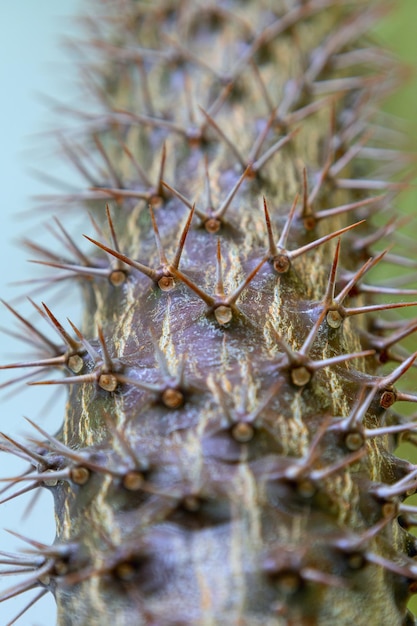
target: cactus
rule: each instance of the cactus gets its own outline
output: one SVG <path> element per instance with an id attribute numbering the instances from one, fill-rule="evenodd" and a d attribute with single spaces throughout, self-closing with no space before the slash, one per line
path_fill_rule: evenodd
<path id="1" fill-rule="evenodd" d="M 30 553 L 2 555 L 3 567 L 23 573 L 20 582 L 1 594 L 1 601 L 35 589 L 35 600 L 52 591 L 57 601 L 59 626 L 146 626 L 322 626 L 356 624 L 409 626 L 415 622 L 406 605 L 417 579 L 415 538 L 410 533 L 417 509 L 403 501 L 417 488 L 417 466 L 394 455 L 399 441 L 413 441 L 415 422 L 397 409 L 397 402 L 415 402 L 417 398 L 402 382 L 417 358 L 399 343 L 416 330 L 417 323 L 395 314 L 414 304 L 415 290 L 373 283 L 369 275 L 378 265 L 393 266 L 410 262 L 377 245 L 396 231 L 395 196 L 406 185 L 411 161 L 389 141 L 376 109 L 402 78 L 401 66 L 387 53 L 375 48 L 367 33 L 385 11 L 385 4 L 336 0 L 201 3 L 196 0 L 146 2 L 90 0 L 96 17 L 86 21 L 91 33 L 87 54 L 92 54 L 98 110 L 79 114 L 82 132 L 59 137 L 62 150 L 84 178 L 85 188 L 48 199 L 72 212 L 86 204 L 93 215 L 85 243 L 70 236 L 61 220 L 54 223 L 58 249 L 45 248 L 40 241 L 26 241 L 39 263 L 52 269 L 44 301 L 33 301 L 40 323 L 33 323 L 8 304 L 37 355 L 30 360 L 4 364 L 2 370 L 18 370 L 33 385 L 65 387 L 69 396 L 64 423 L 56 435 L 29 419 L 33 433 L 26 441 L 2 434 L 1 449 L 28 462 L 30 468 L 6 480 L 13 496 L 23 491 L 50 490 L 55 502 L 58 535 L 50 547 L 29 536 Z M 78 284 L 85 304 L 82 327 L 57 315 L 48 299 L 48 286 Z"/>

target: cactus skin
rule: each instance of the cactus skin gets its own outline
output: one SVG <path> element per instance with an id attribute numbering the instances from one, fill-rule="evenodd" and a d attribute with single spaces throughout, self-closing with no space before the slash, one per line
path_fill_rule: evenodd
<path id="1" fill-rule="evenodd" d="M 95 218 L 106 225 L 105 200 L 112 205 L 107 217 L 111 237 L 94 234 L 91 258 L 77 251 L 69 264 L 59 255 L 44 262 L 72 271 L 81 284 L 86 305 L 83 328 L 69 335 L 47 306 L 38 310 L 53 323 L 64 345 L 50 348 L 45 368 L 53 374 L 45 383 L 68 385 L 69 397 L 64 425 L 56 439 L 41 431 L 44 442 L 23 451 L 34 466 L 31 478 L 54 494 L 58 535 L 53 547 L 38 547 L 35 571 L 20 587 L 52 590 L 57 600 L 59 625 L 210 625 L 323 626 L 351 624 L 412 625 L 405 606 L 417 574 L 414 563 L 415 541 L 406 529 L 412 521 L 401 500 L 415 488 L 415 467 L 392 454 L 398 439 L 397 424 L 409 438 L 414 425 L 389 408 L 397 400 L 415 398 L 393 387 L 415 360 L 391 346 L 415 329 L 415 323 L 401 326 L 385 344 L 373 309 L 390 308 L 371 300 L 361 279 L 366 270 L 383 260 L 371 253 L 373 213 L 386 211 L 392 197 L 369 198 L 364 162 L 342 157 L 365 140 L 371 111 L 392 87 L 395 62 L 362 66 L 352 52 L 363 32 L 378 18 L 381 8 L 332 0 L 200 4 L 159 2 L 98 2 L 97 15 L 109 12 L 115 17 L 108 42 L 96 32 L 93 43 L 106 59 L 100 70 L 109 110 L 88 120 L 86 144 L 106 162 L 103 178 L 86 177 Z M 389 374 L 380 374 L 379 365 L 387 360 L 397 361 Z M 9 438 L 3 446 L 16 453 L 18 444 Z M 65 201 L 79 203 L 83 192 Z M 390 233 L 390 224 L 379 233 L 381 238 Z M 65 376 L 54 377 L 57 363 Z"/>

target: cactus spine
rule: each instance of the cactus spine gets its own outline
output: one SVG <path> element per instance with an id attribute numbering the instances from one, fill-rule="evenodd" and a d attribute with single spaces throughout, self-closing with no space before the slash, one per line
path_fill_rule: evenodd
<path id="1" fill-rule="evenodd" d="M 393 257 L 371 249 L 396 226 L 388 217 L 396 187 L 366 166 L 366 157 L 387 158 L 374 110 L 399 77 L 395 60 L 371 47 L 365 35 L 382 13 L 382 4 L 328 0 L 217 3 L 112 1 L 92 3 L 97 13 L 90 44 L 103 58 L 96 72 L 101 111 L 85 116 L 84 141 L 63 139 L 63 149 L 86 179 L 86 188 L 61 199 L 71 208 L 86 203 L 95 211 L 90 255 L 58 225 L 59 237 L 69 251 L 54 253 L 32 242 L 40 261 L 56 269 L 63 280 L 70 272 L 82 288 L 85 310 L 82 330 L 57 318 L 49 304 L 35 305 L 59 336 L 57 343 L 25 323 L 41 350 L 37 361 L 4 366 L 44 368 L 45 376 L 33 384 L 66 385 L 69 396 L 65 421 L 56 437 L 34 424 L 39 442 L 23 444 L 5 435 L 1 447 L 30 461 L 31 471 L 12 481 L 51 490 L 55 500 L 58 533 L 54 546 L 35 546 L 35 555 L 7 558 L 10 565 L 33 572 L 3 596 L 3 600 L 32 587 L 53 591 L 58 603 L 58 625 L 249 626 L 412 625 L 405 605 L 417 577 L 414 540 L 406 529 L 413 524 L 414 509 L 402 501 L 416 486 L 417 467 L 393 455 L 399 437 L 412 438 L 414 423 L 391 408 L 397 401 L 417 399 L 397 383 L 417 358 L 396 345 L 417 327 L 383 312 L 416 303 L 383 301 L 364 275 Z M 380 364 L 389 361 L 395 364 L 381 373 Z M 378 231 L 375 217 L 386 221 Z"/>

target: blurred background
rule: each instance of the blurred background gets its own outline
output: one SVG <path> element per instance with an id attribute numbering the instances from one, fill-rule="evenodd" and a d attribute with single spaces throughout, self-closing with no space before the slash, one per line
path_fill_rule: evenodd
<path id="1" fill-rule="evenodd" d="M 1 190 L 0 219 L 0 297 L 26 311 L 30 311 L 25 302 L 17 296 L 39 286 L 33 279 L 40 275 L 36 268 L 25 261 L 31 255 L 15 244 L 21 237 L 29 237 L 46 246 L 49 239 L 48 228 L 52 218 L 49 212 L 34 214 L 31 196 L 45 192 L 46 184 L 32 176 L 37 167 L 70 182 L 74 179 L 74 173 L 61 167 L 55 153 L 40 132 L 55 126 L 41 93 L 74 104 L 76 69 L 66 48 L 58 44 L 61 36 L 76 36 L 77 26 L 73 19 L 82 1 L 72 0 L 58 3 L 51 0 L 0 2 L 0 83 L 2 95 L 0 101 L 0 186 Z M 385 104 L 386 111 L 406 119 L 412 143 L 417 147 L 417 41 L 416 33 L 417 7 L 416 0 L 401 0 L 396 8 L 376 30 L 376 36 L 401 57 L 410 67 L 410 82 Z M 34 433 L 22 417 L 29 416 L 51 433 L 59 427 L 64 408 L 64 397 L 54 399 L 49 390 L 28 388 L 23 384 L 1 389 L 0 430 L 18 437 Z M 20 550 L 25 544 L 2 529 L 8 528 L 46 543 L 53 542 L 54 532 L 51 498 L 45 492 L 23 522 L 22 516 L 32 500 L 30 494 L 0 506 L 0 550 Z M 16 360 L 25 354 L 25 346 L 9 334 L 16 327 L 12 316 L 3 306 L 0 310 L 0 325 L 6 332 L 0 336 L 0 363 Z M 17 622 L 21 626 L 53 626 L 55 622 L 54 601 L 47 595 Z M 30 601 L 30 593 L 0 604 L 0 626 L 6 624 Z M 23 466 L 15 459 L 0 452 L 0 476 L 12 475 Z M 402 209 L 417 217 L 417 193 L 412 190 L 401 195 Z M 65 304 L 65 314 L 77 319 L 79 308 Z M 19 580 L 13 578 L 0 580 L 0 590 Z M 10 281 L 32 280 L 29 285 L 11 286 Z M 67 222 L 71 216 L 58 209 L 57 214 Z M 0 383 L 13 377 L 12 373 L 0 377 Z M 411 227 L 417 232 L 415 220 Z M 50 295 L 46 291 L 46 304 Z M 78 232 L 85 232 L 80 225 Z"/>
<path id="2" fill-rule="evenodd" d="M 0 2 L 0 187 L 2 191 L 0 206 L 0 297 L 34 319 L 33 308 L 16 296 L 28 293 L 37 283 L 14 286 L 9 283 L 38 277 L 42 274 L 37 267 L 26 262 L 31 253 L 16 244 L 23 237 L 29 237 L 46 246 L 48 239 L 46 227 L 51 218 L 49 213 L 34 215 L 32 195 L 45 193 L 46 184 L 31 175 L 38 168 L 70 179 L 74 173 L 55 169 L 56 160 L 48 142 L 39 132 L 55 125 L 42 96 L 48 94 L 60 100 L 74 102 L 75 67 L 66 49 L 58 43 L 61 36 L 75 36 L 77 29 L 74 18 L 78 6 L 84 4 L 77 0 L 58 2 L 51 0 Z M 63 396 L 55 403 L 49 390 L 29 388 L 23 383 L 0 390 L 0 430 L 17 437 L 24 435 L 37 436 L 22 417 L 32 418 L 51 433 L 58 429 L 64 407 Z M 0 550 L 14 551 L 29 547 L 3 529 L 17 530 L 26 536 L 48 544 L 54 540 L 54 520 L 51 494 L 43 492 L 30 514 L 25 511 L 31 502 L 31 493 L 0 506 Z M 0 303 L 0 327 L 7 332 L 0 334 L 0 363 L 11 362 L 24 356 L 25 344 L 10 336 L 10 330 L 18 328 L 12 315 Z M 55 602 L 48 594 L 16 622 L 20 626 L 54 626 L 56 621 Z M 5 626 L 38 592 L 32 591 L 0 604 L 0 625 Z M 22 471 L 22 463 L 0 451 L 0 476 L 11 476 Z M 0 577 L 0 590 L 20 582 L 22 577 Z M 0 384 L 15 376 L 1 372 Z M 46 290 L 44 297 L 47 303 L 50 295 Z"/>

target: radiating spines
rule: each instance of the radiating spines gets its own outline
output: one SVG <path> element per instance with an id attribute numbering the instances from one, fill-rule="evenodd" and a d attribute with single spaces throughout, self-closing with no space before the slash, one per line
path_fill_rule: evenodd
<path id="1" fill-rule="evenodd" d="M 213 234 L 218 232 L 223 222 L 225 222 L 225 215 L 232 201 L 249 172 L 249 166 L 245 168 L 243 172 L 232 187 L 227 195 L 217 208 L 214 208 L 211 194 L 208 167 L 206 161 L 206 193 L 204 210 L 200 209 L 181 193 L 169 185 L 164 180 L 162 183 L 166 188 L 186 206 L 192 211 L 194 210 L 196 214 L 200 219 L 205 228 L 208 232 Z"/>
<path id="2" fill-rule="evenodd" d="M 366 331 L 363 331 L 363 339 L 367 346 L 374 348 L 378 356 L 378 360 L 383 364 L 389 361 L 393 361 L 402 362 L 408 355 L 401 345 L 397 346 L 403 340 L 411 336 L 417 329 L 417 324 L 415 319 L 408 322 L 406 321 L 402 326 L 385 337 L 380 333 L 374 333 Z"/>
<path id="3" fill-rule="evenodd" d="M 259 397 L 255 407 L 251 410 L 248 406 L 253 403 L 253 398 L 249 398 L 249 392 L 242 389 L 240 401 L 229 393 L 223 388 L 222 381 L 210 376 L 206 382 L 208 388 L 212 395 L 213 405 L 213 414 L 208 420 L 203 433 L 203 453 L 207 463 L 214 459 L 228 463 L 236 463 L 240 461 L 252 459 L 268 452 L 282 453 L 282 446 L 279 435 L 280 429 L 272 408 L 284 381 L 280 379 L 273 382 Z"/>
<path id="4" fill-rule="evenodd" d="M 118 376 L 123 370 L 123 363 L 117 358 L 111 357 L 104 335 L 103 330 L 100 325 L 97 330 L 98 334 L 98 338 L 101 350 L 97 350 L 84 336 L 74 324 L 70 321 L 71 326 L 84 347 L 86 352 L 89 356 L 93 367 L 89 367 L 87 372 L 82 374 L 80 369 L 78 374 L 73 376 L 68 376 L 58 379 L 43 381 L 38 381 L 29 384 L 38 385 L 58 385 L 85 384 L 95 383 L 102 389 L 108 392 L 114 392 L 119 384 Z"/>
<path id="5" fill-rule="evenodd" d="M 1 488 L 0 493 L 1 494 L 0 503 L 1 504 L 16 498 L 37 488 L 38 484 L 36 481 L 30 480 L 28 486 L 26 483 L 26 477 L 32 472 L 32 468 L 36 468 L 40 472 L 54 471 L 56 468 L 54 460 L 48 458 L 42 445 L 34 444 L 31 442 L 22 442 L 10 437 L 2 432 L 0 435 L 0 448 L 2 452 L 10 454 L 30 464 L 21 474 L 6 480 L 5 486 Z M 24 486 L 20 487 L 16 490 L 15 486 L 22 482 Z"/>
<path id="6" fill-rule="evenodd" d="M 128 188 L 130 186 L 122 187 L 123 181 L 119 178 L 117 187 L 106 187 L 102 186 L 92 190 L 101 193 L 105 193 L 112 197 L 116 202 L 121 203 L 126 199 L 137 200 L 144 200 L 151 206 L 153 205 L 158 206 L 165 201 L 166 195 L 162 183 L 165 168 L 166 158 L 166 145 L 164 142 L 162 146 L 160 163 L 159 167 L 159 171 L 155 185 L 153 185 L 145 178 L 147 187 L 144 191 Z M 133 156 L 130 150 L 125 150 L 129 157 Z M 135 168 L 138 170 L 138 163 L 134 161 Z"/>
<path id="7" fill-rule="evenodd" d="M 350 230 L 363 224 L 364 220 L 355 223 L 321 237 L 294 250 L 288 250 L 287 246 L 287 242 L 290 231 L 291 225 L 295 217 L 295 212 L 298 200 L 298 195 L 297 195 L 290 210 L 279 239 L 277 243 L 275 243 L 269 210 L 265 198 L 263 200 L 266 226 L 268 238 L 268 260 L 277 274 L 284 274 L 289 271 L 293 260 L 320 246 Z M 302 216 L 302 220 L 306 219 Z"/>
<path id="8" fill-rule="evenodd" d="M 107 279 L 113 287 L 118 287 L 124 283 L 126 279 L 126 272 L 125 267 L 120 261 L 116 261 L 111 257 L 111 261 L 107 262 L 97 258 L 91 259 L 84 254 L 74 240 L 66 231 L 63 231 L 70 242 L 69 250 L 74 251 L 75 263 L 69 260 L 64 262 L 60 254 L 46 253 L 40 246 L 27 241 L 27 245 L 38 253 L 48 257 L 48 260 L 33 260 L 31 262 L 66 271 L 54 277 L 46 277 L 43 283 L 53 285 L 61 281 L 74 277 L 79 277 L 85 281 L 101 279 Z M 106 205 L 106 212 L 110 239 L 117 250 L 118 244 L 115 229 L 108 205 Z"/>
<path id="9" fill-rule="evenodd" d="M 216 279 L 215 283 L 214 294 L 210 295 L 182 272 L 175 268 L 171 267 L 171 271 L 175 277 L 179 279 L 199 297 L 206 304 L 208 308 L 207 312 L 213 314 L 218 324 L 222 326 L 226 325 L 232 320 L 233 316 L 237 317 L 240 311 L 236 304 L 239 297 L 262 267 L 265 261 L 264 257 L 229 296 L 224 293 L 222 261 L 220 240 L 218 240 L 217 248 L 216 269 Z"/>
<path id="10" fill-rule="evenodd" d="M 183 355 L 176 373 L 171 372 L 166 357 L 153 338 L 155 354 L 155 360 L 158 365 L 160 380 L 152 382 L 139 378 L 133 378 L 133 375 L 127 376 L 119 375 L 120 382 L 156 394 L 157 399 L 168 409 L 176 409 L 181 407 L 192 390 L 191 385 L 186 380 L 184 371 L 186 366 L 186 357 Z"/>
<path id="11" fill-rule="evenodd" d="M 328 433 L 337 433 L 339 442 L 348 450 L 355 451 L 363 447 L 367 441 L 375 440 L 386 441 L 390 438 L 396 443 L 403 434 L 408 435 L 412 434 L 417 427 L 416 421 L 408 420 L 403 423 L 391 423 L 389 414 L 382 413 L 380 401 L 381 397 L 377 382 L 369 390 L 365 385 L 358 396 L 348 416 L 344 417 L 335 416 L 329 426 Z M 389 446 L 390 449 L 395 446 Z"/>
<path id="12" fill-rule="evenodd" d="M 11 621 L 7 622 L 7 626 L 17 623 L 22 616 L 47 593 L 53 593 L 58 580 L 63 579 L 74 569 L 78 569 L 85 561 L 85 557 L 80 554 L 78 543 L 57 544 L 50 546 L 26 537 L 11 530 L 7 531 L 26 544 L 25 550 L 20 553 L 2 552 L 0 559 L 0 564 L 13 566 L 13 570 L 5 570 L 0 573 L 4 575 L 10 573 L 24 577 L 18 582 L 0 593 L 0 602 L 6 601 L 19 595 L 34 590 L 38 590 L 16 615 Z"/>
<path id="13" fill-rule="evenodd" d="M 62 495 L 63 485 L 75 495 L 79 489 L 86 490 L 91 494 L 95 493 L 102 480 L 111 481 L 116 491 L 128 494 L 140 490 L 149 491 L 147 484 L 147 476 L 158 458 L 151 455 L 143 448 L 142 452 L 135 451 L 123 431 L 117 429 L 107 416 L 103 414 L 103 427 L 107 427 L 109 437 L 113 438 L 118 447 L 117 451 L 111 447 L 106 448 L 102 445 L 83 449 L 73 449 L 60 441 L 31 420 L 26 419 L 41 436 L 41 441 L 29 437 L 24 444 L 3 435 L 4 445 L 0 444 L 3 451 L 13 454 L 29 462 L 31 466 L 22 473 L 11 477 L 1 477 L 1 482 L 6 484 L 1 494 L 13 489 L 10 495 L 1 498 L 1 504 L 40 487 L 48 488 L 58 500 Z"/>
<path id="14" fill-rule="evenodd" d="M 171 268 L 177 269 L 179 265 L 185 242 L 191 223 L 193 217 L 194 209 L 192 209 L 186 221 L 181 234 L 172 263 L 168 262 L 160 237 L 158 228 L 151 204 L 149 206 L 159 257 L 159 265 L 155 268 L 150 267 L 138 262 L 126 255 L 121 253 L 117 249 L 113 249 L 85 235 L 86 238 L 92 243 L 103 250 L 111 256 L 122 262 L 126 265 L 132 267 L 150 278 L 153 282 L 157 284 L 162 291 L 169 291 L 175 287 Z"/>
<path id="15" fill-rule="evenodd" d="M 282 339 L 279 339 L 280 346 L 286 356 L 281 359 L 277 367 L 278 371 L 288 371 L 290 375 L 290 379 L 293 385 L 301 388 L 308 384 L 316 371 L 333 366 L 340 363 L 373 355 L 374 351 L 370 350 L 349 354 L 341 354 L 334 357 L 326 358 L 319 360 L 314 360 L 308 357 L 309 346 L 305 342 L 306 348 L 302 347 L 300 351 L 294 351 L 289 348 Z"/>
<path id="16" fill-rule="evenodd" d="M 0 366 L 0 370 L 18 369 L 31 370 L 15 379 L 6 382 L 1 386 L 33 378 L 37 378 L 41 375 L 63 369 L 72 374 L 81 372 L 85 365 L 86 352 L 82 343 L 70 335 L 47 306 L 43 302 L 42 307 L 31 301 L 38 313 L 48 322 L 58 335 L 60 339 L 60 344 L 54 342 L 46 335 L 9 305 L 4 303 L 23 325 L 26 333 L 20 337 L 38 353 L 39 357 L 35 357 L 31 360 L 17 362 Z"/>
<path id="17" fill-rule="evenodd" d="M 337 267 L 339 261 L 340 245 L 337 246 L 331 270 L 329 277 L 326 292 L 323 299 L 323 307 L 326 312 L 326 319 L 329 326 L 334 329 L 340 328 L 344 319 L 352 316 L 411 306 L 415 306 L 416 302 L 387 303 L 366 305 L 357 307 L 345 307 L 343 303 L 355 287 L 357 283 L 363 275 L 378 263 L 385 256 L 385 251 L 374 257 L 369 258 L 367 262 L 355 273 L 347 284 L 346 284 L 336 297 L 335 292 Z"/>

